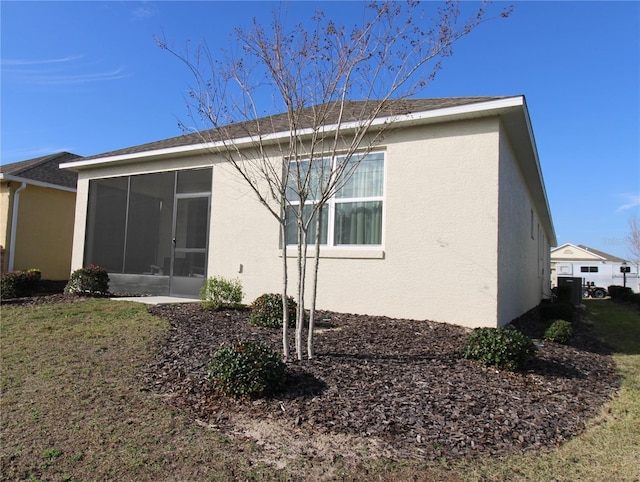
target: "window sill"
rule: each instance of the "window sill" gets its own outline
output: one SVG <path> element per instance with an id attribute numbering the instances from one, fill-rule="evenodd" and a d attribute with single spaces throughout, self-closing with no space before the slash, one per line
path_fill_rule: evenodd
<path id="1" fill-rule="evenodd" d="M 333 248 L 325 247 L 320 249 L 320 259 L 385 259 L 385 253 L 382 248 Z M 287 258 L 297 258 L 297 247 L 294 246 L 287 248 Z M 307 254 L 308 258 L 312 258 L 315 257 L 315 247 L 308 247 Z M 280 257 L 282 257 L 283 250 L 280 250 Z"/>

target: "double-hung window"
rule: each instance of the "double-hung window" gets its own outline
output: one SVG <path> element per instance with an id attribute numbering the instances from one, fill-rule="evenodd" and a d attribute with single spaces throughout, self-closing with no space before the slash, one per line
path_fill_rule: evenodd
<path id="1" fill-rule="evenodd" d="M 322 209 L 321 244 L 327 246 L 382 246 L 382 227 L 384 192 L 384 152 L 375 152 L 364 155 L 360 154 L 353 155 L 347 162 L 345 157 L 337 156 L 331 166 L 331 159 L 316 160 L 310 169 L 315 170 L 310 177 L 308 196 L 304 203 L 303 212 L 305 220 L 309 218 L 320 197 L 322 187 L 336 171 L 336 167 L 347 163 L 343 172 L 349 176 L 347 182 L 338 182 L 339 189 L 327 201 Z M 291 162 L 287 195 L 290 206 L 287 211 L 287 244 L 292 245 L 297 243 L 296 213 L 300 205 L 297 186 L 298 173 L 305 174 L 309 171 L 309 161 Z M 311 221 L 306 243 L 313 244 L 315 240 L 315 221 Z"/>

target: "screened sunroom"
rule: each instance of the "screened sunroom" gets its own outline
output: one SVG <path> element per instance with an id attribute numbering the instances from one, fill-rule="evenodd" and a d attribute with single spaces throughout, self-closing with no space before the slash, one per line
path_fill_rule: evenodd
<path id="1" fill-rule="evenodd" d="M 206 276 L 211 198 L 212 169 L 206 168 L 95 179 L 89 181 L 88 207 L 85 237 L 84 266 L 96 265 L 107 269 L 110 279 L 110 290 L 114 292 L 193 297 L 197 296 Z"/>

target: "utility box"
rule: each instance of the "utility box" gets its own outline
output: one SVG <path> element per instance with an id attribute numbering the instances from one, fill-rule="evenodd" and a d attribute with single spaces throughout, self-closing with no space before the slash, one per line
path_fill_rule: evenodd
<path id="1" fill-rule="evenodd" d="M 569 297 L 568 301 L 575 306 L 581 305 L 582 295 L 582 278 L 578 277 L 558 277 L 558 288 L 564 290 L 568 291 L 568 295 Z"/>

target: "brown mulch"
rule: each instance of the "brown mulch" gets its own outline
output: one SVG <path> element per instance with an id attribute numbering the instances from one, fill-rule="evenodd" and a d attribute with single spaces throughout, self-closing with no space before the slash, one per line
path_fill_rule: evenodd
<path id="1" fill-rule="evenodd" d="M 199 424 L 231 433 L 238 415 L 257 423 L 265 421 L 290 429 L 294 437 L 338 434 L 375 442 L 385 456 L 426 459 L 495 456 L 552 448 L 581 433 L 620 386 L 611 354 L 592 334 L 589 325 L 582 320 L 573 322 L 575 335 L 569 346 L 541 340 L 544 328 L 535 309 L 512 323 L 515 327 L 534 339 L 537 347 L 535 357 L 523 372 L 515 373 L 483 367 L 462 357 L 469 329 L 440 323 L 328 312 L 319 312 L 315 360 L 288 362 L 289 375 L 285 392 L 266 400 L 236 401 L 219 396 L 207 380 L 207 362 L 220 344 L 247 339 L 257 340 L 281 351 L 281 333 L 279 329 L 256 328 L 248 325 L 249 310 L 209 311 L 194 303 L 150 307 L 149 312 L 170 322 L 169 336 L 158 349 L 156 360 L 143 372 L 143 389 L 165 397 L 175 406 L 191 411 Z M 82 302 L 88 298 L 55 294 L 15 300 L 3 300 L 2 304 L 25 306 L 65 302 Z"/>
<path id="2" fill-rule="evenodd" d="M 496 456 L 555 447 L 583 431 L 587 423 L 596 416 L 619 387 L 612 356 L 592 335 L 588 325 L 580 321 L 574 322 L 575 337 L 569 346 L 541 340 L 542 327 L 536 309 L 514 322 L 516 327 L 536 339 L 536 355 L 523 372 L 514 373 L 483 367 L 462 357 L 469 329 L 440 323 L 328 312 L 319 312 L 315 360 L 288 362 L 289 376 L 285 392 L 266 400 L 254 401 L 235 401 L 219 396 L 207 380 L 207 362 L 220 344 L 247 339 L 257 340 L 281 351 L 281 330 L 248 326 L 248 310 L 207 311 L 196 304 L 151 306 L 149 312 L 168 320 L 171 327 L 168 339 L 159 349 L 155 363 L 146 370 L 145 383 L 150 391 L 167 397 L 175 406 L 193 411 L 198 423 L 221 430 L 230 430 L 237 415 L 256 422 L 268 421 L 289 427 L 299 435 L 340 434 L 374 441 L 393 457 L 445 458 Z"/>

